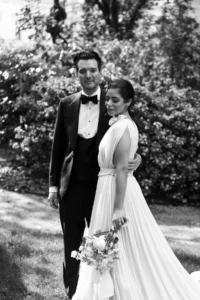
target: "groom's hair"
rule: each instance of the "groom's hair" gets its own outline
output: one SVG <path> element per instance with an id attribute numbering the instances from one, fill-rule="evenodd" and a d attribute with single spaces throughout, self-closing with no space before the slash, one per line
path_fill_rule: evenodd
<path id="1" fill-rule="evenodd" d="M 102 62 L 100 57 L 98 53 L 92 50 L 85 50 L 81 51 L 75 54 L 73 61 L 74 59 L 74 66 L 75 66 L 77 71 L 78 71 L 78 67 L 77 65 L 80 60 L 84 60 L 95 59 L 97 61 L 98 65 L 99 71 L 101 71 Z"/>

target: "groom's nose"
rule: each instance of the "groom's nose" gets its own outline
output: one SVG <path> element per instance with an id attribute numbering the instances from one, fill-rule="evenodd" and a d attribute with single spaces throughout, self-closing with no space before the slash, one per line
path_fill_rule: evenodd
<path id="1" fill-rule="evenodd" d="M 86 72 L 86 78 L 90 78 L 91 77 L 91 73 L 88 69 Z"/>

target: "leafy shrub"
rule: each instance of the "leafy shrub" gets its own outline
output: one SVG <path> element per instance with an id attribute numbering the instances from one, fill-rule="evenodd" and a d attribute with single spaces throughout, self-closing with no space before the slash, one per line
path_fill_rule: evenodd
<path id="1" fill-rule="evenodd" d="M 13 48 L 10 51 L 9 46 L 5 47 L 1 49 L 0 62 L 0 109 L 2 117 L 0 124 L 0 142 L 5 143 L 12 138 L 14 133 L 13 130 L 17 125 L 19 121 L 19 117 L 18 113 L 15 108 L 15 102 L 18 96 L 30 93 L 30 89 L 33 84 L 39 80 L 44 80 L 45 78 L 46 68 L 42 65 L 42 61 L 37 59 L 39 55 L 32 53 L 33 49 L 29 48 L 22 49 L 21 47 Z"/>
<path id="2" fill-rule="evenodd" d="M 161 95 L 155 92 L 153 93 L 149 92 L 144 89 L 138 88 L 136 104 L 133 110 L 133 116 L 138 126 L 140 134 L 139 152 L 141 153 L 143 160 L 143 164 L 140 168 L 137 173 L 145 194 L 150 201 L 167 201 L 174 204 L 188 203 L 195 204 L 199 204 L 200 180 L 200 176 L 199 172 L 200 164 L 200 135 L 199 131 L 200 121 L 200 109 L 199 104 L 200 92 L 189 89 L 180 90 L 173 88 L 167 93 Z"/>
<path id="3" fill-rule="evenodd" d="M 10 51 L 7 47 L 2 47 L 0 57 L 0 93 L 2 97 L 0 99 L 0 111 L 1 115 L 0 122 L 0 144 L 7 143 L 14 149 L 13 153 L 13 161 L 18 166 L 22 166 L 31 169 L 31 174 L 37 174 L 38 176 L 47 177 L 53 131 L 57 108 L 60 100 L 62 98 L 78 89 L 78 85 L 75 78 L 66 78 L 65 73 L 69 76 L 68 70 L 71 66 L 69 61 L 68 66 L 62 66 L 59 53 L 51 50 L 46 54 L 33 47 L 23 49 L 20 47 L 14 48 Z"/>
<path id="4" fill-rule="evenodd" d="M 200 158 L 200 140 L 199 136 L 200 120 L 200 108 L 199 104 L 200 92 L 187 85 L 185 89 L 178 88 L 171 79 L 165 78 L 165 68 L 160 68 L 158 74 L 154 65 L 151 69 L 151 64 L 155 57 L 150 52 L 140 56 L 140 61 L 137 59 L 140 47 L 133 47 L 133 41 L 125 41 L 121 44 L 117 39 L 111 42 L 100 40 L 98 46 L 104 60 L 104 67 L 102 71 L 104 85 L 111 79 L 123 76 L 131 79 L 136 89 L 136 101 L 133 111 L 133 117 L 139 129 L 140 135 L 140 142 L 138 152 L 142 155 L 143 163 L 136 173 L 146 198 L 151 202 L 160 201 L 175 204 L 199 204 L 200 180 L 199 176 Z M 17 166 L 26 168 L 32 177 L 42 177 L 47 179 L 52 138 L 57 108 L 59 100 L 69 94 L 78 90 L 79 86 L 74 77 L 66 78 L 65 74 L 70 77 L 69 69 L 71 66 L 70 53 L 66 53 L 68 62 L 63 68 L 60 61 L 58 53 L 51 52 L 50 58 L 47 54 L 44 59 L 36 52 L 32 54 L 27 50 L 12 50 L 12 54 L 4 52 L 1 56 L 0 91 L 1 95 L 0 106 L 1 111 L 0 130 L 0 142 L 9 142 L 15 151 L 14 156 L 14 161 Z M 140 81 L 140 67 L 142 71 L 142 81 Z"/>
<path id="5" fill-rule="evenodd" d="M 32 169 L 32 175 L 48 176 L 48 163 L 49 165 L 51 147 L 53 136 L 54 125 L 56 117 L 57 108 L 60 100 L 66 96 L 74 87 L 76 90 L 76 84 L 74 84 L 73 79 L 65 79 L 65 89 L 56 88 L 56 82 L 54 79 L 54 87 L 52 83 L 42 82 L 38 83 L 33 87 L 30 95 L 21 96 L 16 99 L 15 108 L 16 111 L 19 116 L 20 123 L 14 129 L 14 138 L 9 142 L 16 151 L 16 155 L 15 159 L 18 160 L 18 163 L 24 166 Z"/>

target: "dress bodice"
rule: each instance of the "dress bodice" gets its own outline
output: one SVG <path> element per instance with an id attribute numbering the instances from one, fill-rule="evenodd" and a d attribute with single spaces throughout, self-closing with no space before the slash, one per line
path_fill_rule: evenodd
<path id="1" fill-rule="evenodd" d="M 138 130 L 136 125 L 134 122 L 124 115 L 120 115 L 116 118 L 111 118 L 109 122 L 111 126 L 110 127 L 104 136 L 100 144 L 99 149 L 98 161 L 100 168 L 110 169 L 114 169 L 115 167 L 113 163 L 113 159 L 115 150 L 126 129 L 128 129 L 130 135 L 131 143 L 129 158 L 130 162 L 133 159 L 138 147 Z"/>

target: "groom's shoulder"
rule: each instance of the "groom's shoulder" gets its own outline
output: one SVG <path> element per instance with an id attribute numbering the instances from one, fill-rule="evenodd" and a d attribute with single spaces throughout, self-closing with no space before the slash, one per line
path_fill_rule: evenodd
<path id="1" fill-rule="evenodd" d="M 101 97 L 104 97 L 105 99 L 106 95 L 106 89 L 104 87 L 100 87 L 101 93 Z"/>
<path id="2" fill-rule="evenodd" d="M 80 91 L 75 93 L 74 93 L 67 96 L 62 99 L 61 100 L 62 104 L 65 105 L 69 105 L 79 100 L 80 96 L 81 96 L 81 92 Z"/>

